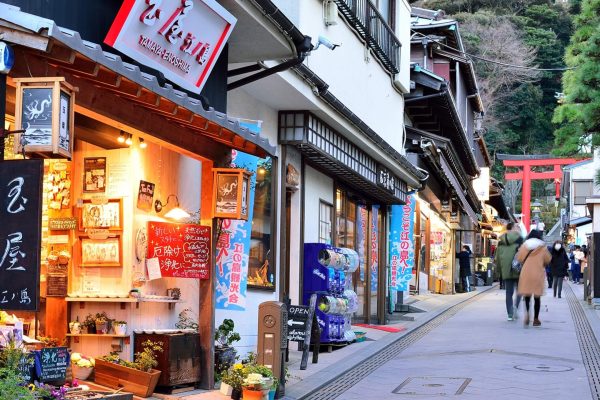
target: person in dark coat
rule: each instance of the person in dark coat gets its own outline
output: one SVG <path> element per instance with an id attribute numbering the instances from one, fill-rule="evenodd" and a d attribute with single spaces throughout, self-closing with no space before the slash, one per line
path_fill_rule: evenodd
<path id="1" fill-rule="evenodd" d="M 471 291 L 470 285 L 471 267 L 470 256 L 471 258 L 472 253 L 468 245 L 464 245 L 461 252 L 456 253 L 456 257 L 459 259 L 460 275 L 461 281 L 463 285 L 463 290 L 467 292 Z"/>
<path id="2" fill-rule="evenodd" d="M 557 297 L 558 292 L 558 298 L 561 298 L 562 286 L 563 281 L 564 277 L 568 275 L 568 268 L 569 258 L 561 241 L 556 241 L 552 247 L 551 251 L 550 251 L 552 258 L 549 265 L 550 269 L 553 279 L 553 291 L 554 297 Z"/>

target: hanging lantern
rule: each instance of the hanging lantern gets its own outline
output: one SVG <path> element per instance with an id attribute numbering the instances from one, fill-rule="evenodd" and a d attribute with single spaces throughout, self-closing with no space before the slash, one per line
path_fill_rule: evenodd
<path id="1" fill-rule="evenodd" d="M 16 129 L 25 131 L 15 136 L 15 153 L 23 153 L 33 157 L 56 158 L 71 158 L 73 145 L 74 121 L 74 96 L 76 90 L 61 77 L 42 77 L 40 78 L 21 78 L 13 79 L 16 83 L 16 96 L 15 117 Z"/>
<path id="2" fill-rule="evenodd" d="M 220 168 L 213 168 L 214 180 L 213 201 L 214 207 L 214 217 L 221 218 L 238 219 L 247 220 L 249 215 L 250 191 L 250 181 L 251 173 L 244 169 Z"/>

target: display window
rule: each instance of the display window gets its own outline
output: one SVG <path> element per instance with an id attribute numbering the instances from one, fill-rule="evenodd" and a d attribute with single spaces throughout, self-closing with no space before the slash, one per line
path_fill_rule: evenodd
<path id="1" fill-rule="evenodd" d="M 453 264 L 454 254 L 452 242 L 453 242 L 453 236 L 452 231 L 443 220 L 434 213 L 430 213 L 431 222 L 430 241 L 430 276 L 435 279 L 435 293 L 451 294 L 453 290 Z"/>

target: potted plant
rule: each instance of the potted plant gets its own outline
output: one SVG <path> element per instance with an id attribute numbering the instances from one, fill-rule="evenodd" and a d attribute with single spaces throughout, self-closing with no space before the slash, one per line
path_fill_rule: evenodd
<path id="1" fill-rule="evenodd" d="M 96 332 L 95 318 L 92 314 L 88 314 L 82 323 L 81 322 L 81 327 L 85 329 L 87 334 L 95 334 Z"/>
<path id="2" fill-rule="evenodd" d="M 230 367 L 235 361 L 237 353 L 235 348 L 231 345 L 241 339 L 240 334 L 234 331 L 235 325 L 232 319 L 225 319 L 217 329 L 215 333 L 215 376 L 219 377 L 221 373 L 230 368 Z"/>
<path id="3" fill-rule="evenodd" d="M 107 334 L 109 330 L 109 319 L 106 313 L 102 312 L 103 313 L 97 313 L 95 317 L 95 321 L 96 333 L 99 334 Z"/>
<path id="4" fill-rule="evenodd" d="M 82 326 L 79 321 L 77 316 L 77 318 L 76 321 L 71 321 L 69 324 L 69 329 L 71 334 L 80 334 L 81 332 Z"/>
<path id="5" fill-rule="evenodd" d="M 94 358 L 83 356 L 79 353 L 71 353 L 71 360 L 73 377 L 79 380 L 84 380 L 88 379 L 92 372 L 94 367 L 95 362 Z"/>
<path id="6" fill-rule="evenodd" d="M 267 400 L 269 395 L 270 387 L 272 386 L 273 382 L 272 378 L 265 377 L 259 373 L 249 373 L 247 377 L 244 379 L 242 388 L 243 400 Z"/>
<path id="7" fill-rule="evenodd" d="M 242 392 L 242 386 L 244 378 L 246 378 L 247 371 L 243 364 L 237 363 L 233 365 L 221 375 L 221 385 L 220 392 L 223 394 L 228 395 L 234 400 L 240 400 Z"/>
<path id="8" fill-rule="evenodd" d="M 121 389 L 142 397 L 149 397 L 153 392 L 158 382 L 161 371 L 152 369 L 158 365 L 156 357 L 156 352 L 162 352 L 162 343 L 148 340 L 142 343 L 143 349 L 141 352 L 137 352 L 133 362 L 120 359 L 116 353 L 97 359 L 95 365 L 95 382 L 116 389 Z"/>
<path id="9" fill-rule="evenodd" d="M 125 321 L 113 321 L 112 324 L 114 331 L 116 335 L 126 335 L 127 331 L 127 322 Z"/>

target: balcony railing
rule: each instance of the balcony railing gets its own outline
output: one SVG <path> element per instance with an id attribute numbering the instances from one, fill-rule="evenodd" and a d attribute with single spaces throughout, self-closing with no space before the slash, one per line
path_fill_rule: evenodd
<path id="1" fill-rule="evenodd" d="M 341 13 L 351 26 L 372 50 L 384 66 L 390 73 L 397 74 L 400 69 L 400 53 L 401 43 L 378 10 L 369 0 L 335 0 Z"/>

